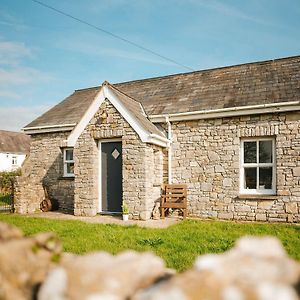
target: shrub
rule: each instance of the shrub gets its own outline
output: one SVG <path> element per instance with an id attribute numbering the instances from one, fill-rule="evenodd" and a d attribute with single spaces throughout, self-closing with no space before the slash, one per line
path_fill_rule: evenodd
<path id="1" fill-rule="evenodd" d="M 21 174 L 21 169 L 16 169 L 18 170 L 7 172 L 9 171 L 6 171 L 0 172 L 0 190 L 2 189 L 6 190 L 11 188 L 12 180 L 14 177 L 22 175 Z"/>

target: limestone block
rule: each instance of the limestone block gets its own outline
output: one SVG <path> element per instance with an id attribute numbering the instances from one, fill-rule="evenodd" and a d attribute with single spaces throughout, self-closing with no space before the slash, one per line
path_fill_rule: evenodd
<path id="1" fill-rule="evenodd" d="M 217 161 L 220 160 L 220 156 L 215 152 L 214 151 L 210 151 L 209 150 L 208 155 L 209 160 L 213 162 L 213 161 Z"/>
<path id="2" fill-rule="evenodd" d="M 75 300 L 88 299 L 129 299 L 140 289 L 146 288 L 160 278 L 165 276 L 171 272 L 165 268 L 163 260 L 149 253 L 137 253 L 132 251 L 128 251 L 115 256 L 102 252 L 88 254 L 82 257 L 73 255 L 64 255 L 62 258 L 61 266 L 49 273 L 48 277 L 40 290 L 39 297 L 40 300 L 53 299 L 58 299 L 52 297 L 53 293 L 57 295 L 59 299 L 71 299 Z M 49 287 L 54 280 L 55 275 L 61 277 L 61 282 L 66 284 L 52 285 L 52 291 Z"/>
<path id="3" fill-rule="evenodd" d="M 141 211 L 139 215 L 140 220 L 145 220 L 143 221 L 148 220 L 151 218 L 151 211 Z"/>
<path id="4" fill-rule="evenodd" d="M 215 172 L 217 173 L 221 173 L 225 172 L 225 171 L 224 167 L 220 165 L 217 165 L 213 168 L 215 168 Z"/>
<path id="5" fill-rule="evenodd" d="M 31 299 L 36 298 L 35 292 L 37 287 L 44 281 L 53 263 L 52 262 L 53 258 L 59 257 L 61 250 L 61 245 L 51 233 L 43 233 L 30 237 L 22 237 L 22 233 L 17 229 L 11 226 L 1 225 L 0 226 L 0 236 L 6 238 L 1 240 L 0 247 L 0 288 L 1 294 L 0 298 L 4 300 L 15 299 Z M 2 232 L 3 229 L 7 232 Z"/>
<path id="6" fill-rule="evenodd" d="M 293 176 L 298 176 L 296 177 L 300 176 L 300 167 L 296 167 L 294 168 L 293 169 Z"/>
<path id="7" fill-rule="evenodd" d="M 274 238 L 255 238 L 247 237 L 239 240 L 233 249 L 228 251 L 221 255 L 211 254 L 200 256 L 195 263 L 193 268 L 185 272 L 172 277 L 156 286 L 138 293 L 132 300 L 180 299 L 189 300 L 197 299 L 199 300 L 210 299 L 222 300 L 229 299 L 237 299 L 262 300 L 266 299 L 279 300 L 283 299 L 288 300 L 294 300 L 298 299 L 297 293 L 293 286 L 299 282 L 299 264 L 288 258 L 280 242 Z"/>
<path id="8" fill-rule="evenodd" d="M 201 190 L 207 192 L 213 191 L 212 190 L 212 185 L 213 184 L 204 182 L 202 183 L 201 184 Z"/>
<path id="9" fill-rule="evenodd" d="M 226 187 L 231 187 L 232 185 L 232 179 L 230 178 L 224 178 L 223 181 L 223 186 Z"/>
<path id="10" fill-rule="evenodd" d="M 267 217 L 265 213 L 257 213 L 256 216 L 256 221 L 266 221 L 267 219 Z"/>
<path id="11" fill-rule="evenodd" d="M 297 214 L 298 212 L 298 206 L 296 202 L 288 202 L 290 203 L 286 203 L 285 206 L 285 212 L 288 213 L 293 214 Z"/>
<path id="12" fill-rule="evenodd" d="M 271 209 L 274 203 L 274 201 L 265 200 L 261 200 L 263 201 L 258 202 L 258 208 L 261 209 Z"/>
<path id="13" fill-rule="evenodd" d="M 218 218 L 222 219 L 229 220 L 233 219 L 233 213 L 231 212 L 222 212 L 218 213 Z"/>

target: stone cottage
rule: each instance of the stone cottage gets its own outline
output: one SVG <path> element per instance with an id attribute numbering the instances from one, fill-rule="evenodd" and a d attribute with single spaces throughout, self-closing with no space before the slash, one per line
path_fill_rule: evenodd
<path id="1" fill-rule="evenodd" d="M 78 90 L 44 114 L 23 128 L 24 132 L 31 135 L 32 140 L 29 158 L 17 186 L 16 209 L 20 214 L 38 210 L 46 187 L 50 197 L 58 201 L 60 210 L 77 215 L 94 216 L 98 213 L 120 213 L 122 199 L 127 203 L 131 218 L 146 220 L 150 218 L 155 202 L 160 200 L 162 183 L 186 183 L 188 188 L 188 215 L 193 216 L 238 220 L 299 222 L 300 216 L 300 56 L 272 60 L 114 84 L 105 82 L 100 86 Z"/>

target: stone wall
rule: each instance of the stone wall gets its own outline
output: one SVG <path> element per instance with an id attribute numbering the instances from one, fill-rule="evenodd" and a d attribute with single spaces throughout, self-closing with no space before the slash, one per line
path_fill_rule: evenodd
<path id="1" fill-rule="evenodd" d="M 173 162 L 172 170 L 174 183 L 186 183 L 188 187 L 188 203 L 189 215 L 207 218 L 234 219 L 234 220 L 299 222 L 300 216 L 300 113 L 281 113 L 279 114 L 269 114 L 257 116 L 246 116 L 220 119 L 179 122 L 172 123 L 173 137 Z M 243 137 L 275 137 L 276 149 L 276 156 L 277 192 L 276 196 L 254 197 L 239 197 L 240 144 Z"/>
<path id="2" fill-rule="evenodd" d="M 40 203 L 44 198 L 44 191 L 43 186 L 47 189 L 50 199 L 58 200 L 59 208 L 62 212 L 73 213 L 74 181 L 72 178 L 63 178 L 63 160 L 61 146 L 63 145 L 63 141 L 67 139 L 69 132 L 65 132 L 61 133 L 53 133 L 32 135 L 31 140 L 30 155 L 22 168 L 22 176 L 18 178 L 15 184 L 16 189 L 15 196 L 15 208 L 17 213 L 32 213 L 40 210 Z"/>
<path id="3" fill-rule="evenodd" d="M 299 262 L 289 258 L 279 240 L 273 237 L 244 237 L 238 240 L 232 249 L 220 254 L 207 254 L 198 257 L 192 267 L 181 273 L 167 268 L 163 259 L 149 252 L 125 251 L 114 256 L 103 251 L 99 252 L 88 253 L 83 256 L 62 252 L 62 245 L 52 233 L 41 233 L 26 238 L 19 229 L 10 225 L 0 222 L 0 282 L 1 300 L 8 300 L 14 299 L 63 300 L 102 299 L 113 300 L 157 300 L 161 299 L 176 300 L 267 300 L 298 300 L 300 296 L 300 267 Z"/>
<path id="4" fill-rule="evenodd" d="M 75 150 L 75 214 L 93 216 L 99 211 L 98 205 L 98 188 L 99 184 L 98 155 L 98 141 L 105 139 L 109 139 L 118 138 L 122 140 L 122 152 L 123 194 L 123 200 L 128 204 L 130 217 L 136 219 L 150 219 L 155 200 L 159 199 L 160 187 L 162 180 L 162 165 L 155 166 L 154 159 L 158 160 L 162 160 L 162 155 L 156 154 L 162 151 L 159 147 L 143 143 L 135 132 L 117 111 L 109 101 L 105 101 L 101 106 L 84 131 L 79 138 L 76 145 Z M 107 118 L 102 118 L 104 111 L 107 115 Z"/>
<path id="5" fill-rule="evenodd" d="M 274 113 L 261 115 L 181 122 L 172 122 L 173 143 L 172 148 L 172 167 L 173 183 L 186 183 L 188 187 L 188 210 L 190 216 L 238 220 L 281 222 L 300 222 L 300 113 Z M 123 179 L 123 199 L 128 205 L 131 219 L 150 219 L 155 202 L 160 200 L 161 184 L 167 181 L 167 149 L 141 142 L 137 134 L 109 102 L 105 101 L 99 109 L 79 138 L 74 149 L 75 165 L 75 179 L 62 178 L 63 164 L 61 147 L 70 132 L 60 133 L 38 134 L 32 136 L 31 153 L 23 169 L 23 176 L 16 181 L 15 206 L 17 213 L 29 213 L 39 210 L 40 203 L 44 196 L 43 185 L 47 187 L 50 197 L 59 201 L 60 210 L 78 215 L 94 216 L 99 210 L 98 188 L 99 184 L 98 155 L 98 140 L 118 138 L 122 141 Z M 276 195 L 260 197 L 243 196 L 239 195 L 240 155 L 241 139 L 248 137 L 274 137 L 276 146 Z M 102 118 L 103 112 L 107 112 L 107 118 Z"/>

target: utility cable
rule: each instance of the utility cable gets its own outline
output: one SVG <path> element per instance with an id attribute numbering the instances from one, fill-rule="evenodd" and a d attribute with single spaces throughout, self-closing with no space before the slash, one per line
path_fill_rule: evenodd
<path id="1" fill-rule="evenodd" d="M 54 7 L 37 0 L 30 0 L 40 5 L 56 12 L 64 16 L 86 25 L 113 37 L 142 50 L 145 51 L 172 63 L 186 69 L 190 71 L 194 71 L 192 68 L 182 64 L 174 60 L 160 54 L 150 49 L 131 41 L 113 33 L 100 27 L 78 18 L 70 14 L 58 9 Z"/>

